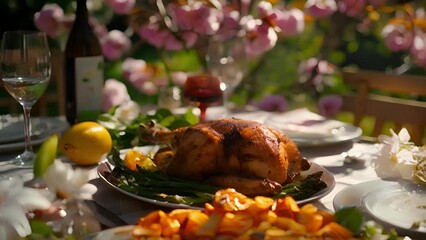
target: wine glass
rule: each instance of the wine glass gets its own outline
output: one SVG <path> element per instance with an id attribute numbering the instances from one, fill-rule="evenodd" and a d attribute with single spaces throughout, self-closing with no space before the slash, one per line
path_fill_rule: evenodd
<path id="1" fill-rule="evenodd" d="M 226 112 L 227 115 L 230 110 L 229 101 L 230 97 L 243 78 L 247 67 L 247 60 L 245 38 L 239 36 L 224 38 L 219 36 L 211 40 L 207 49 L 206 60 L 208 69 L 211 75 L 218 77 L 221 82 L 223 91 L 223 101 Z"/>
<path id="2" fill-rule="evenodd" d="M 222 91 L 220 87 L 220 81 L 216 77 L 209 75 L 196 75 L 194 76 L 189 76 L 186 81 L 183 90 L 183 95 L 188 101 L 195 102 L 200 111 L 199 117 L 201 123 L 206 121 L 206 113 L 207 107 L 213 103 L 221 100 L 222 96 Z"/>
<path id="3" fill-rule="evenodd" d="M 10 162 L 20 166 L 32 164 L 35 157 L 31 143 L 31 127 L 30 112 L 33 106 L 46 90 L 51 74 L 51 57 L 46 34 L 44 33 L 32 31 L 8 31 L 3 34 L 0 51 L 0 69 L 2 84 L 9 94 L 19 102 L 23 109 L 25 132 L 25 151 Z"/>

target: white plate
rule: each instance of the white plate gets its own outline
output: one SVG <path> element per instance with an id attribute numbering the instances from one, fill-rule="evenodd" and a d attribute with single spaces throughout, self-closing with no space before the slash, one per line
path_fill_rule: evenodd
<path id="1" fill-rule="evenodd" d="M 333 206 L 336 211 L 342 208 L 347 207 L 362 207 L 361 198 L 362 200 L 363 195 L 375 189 L 380 189 L 385 187 L 397 185 L 397 183 L 392 181 L 386 181 L 379 179 L 373 180 L 346 187 L 337 193 L 333 200 Z"/>
<path id="2" fill-rule="evenodd" d="M 98 165 L 97 171 L 99 176 L 103 180 L 109 185 L 115 189 L 129 196 L 142 201 L 156 205 L 164 207 L 173 208 L 183 208 L 202 209 L 202 208 L 184 204 L 173 203 L 142 197 L 126 191 L 118 187 L 111 182 L 104 176 L 105 172 L 110 172 L 111 169 L 113 169 L 113 165 L 108 162 L 108 160 L 105 160 Z M 312 196 L 308 198 L 301 200 L 296 201 L 298 204 L 302 204 L 310 202 L 321 198 L 325 196 L 330 193 L 333 189 L 335 185 L 335 180 L 333 174 L 323 167 L 317 164 L 312 162 L 309 170 L 302 172 L 301 176 L 305 176 L 319 171 L 323 171 L 323 174 L 321 178 L 326 184 L 327 186 L 326 188 L 316 193 Z M 146 153 L 151 153 L 155 151 L 159 146 L 145 146 L 138 149 Z M 120 151 L 123 156 L 129 149 L 125 149 Z"/>
<path id="3" fill-rule="evenodd" d="M 36 145 L 40 144 L 45 140 L 52 134 L 62 132 L 67 129 L 69 125 L 63 117 L 36 117 L 32 118 L 32 124 L 37 124 L 34 130 L 37 130 L 37 125 L 40 126 L 38 133 L 32 137 L 31 144 Z M 23 140 L 23 131 L 24 131 L 22 122 L 18 121 L 11 124 L 12 127 L 8 128 L 10 127 L 0 129 L 0 135 L 2 136 L 0 139 L 0 152 L 10 152 L 19 150 L 24 149 L 25 143 Z M 15 140 L 18 142 L 9 142 Z"/>
<path id="4" fill-rule="evenodd" d="M 278 129 L 282 131 L 290 138 L 295 142 L 298 147 L 308 147 L 328 145 L 350 141 L 359 138 L 362 134 L 362 129 L 353 125 L 348 123 L 340 122 L 339 121 L 340 125 L 329 129 L 326 133 L 306 132 L 288 129 L 284 124 L 277 122 L 272 119 L 266 119 L 265 124 Z M 327 124 L 327 121 L 339 122 L 335 120 L 326 120 L 323 123 Z"/>
<path id="5" fill-rule="evenodd" d="M 123 226 L 112 228 L 102 231 L 97 234 L 92 238 L 88 238 L 94 240 L 132 240 L 134 239 L 131 234 L 132 229 L 136 226 L 132 225 L 129 225 L 127 226 Z"/>
<path id="6" fill-rule="evenodd" d="M 265 121 L 266 124 L 281 130 L 295 142 L 299 146 L 316 146 L 332 144 L 343 142 L 355 139 L 361 136 L 362 132 L 360 128 L 356 127 L 351 124 L 331 119 L 328 119 L 316 113 L 312 112 L 306 108 L 300 108 L 277 114 L 271 114 Z"/>
<path id="7" fill-rule="evenodd" d="M 422 239 L 426 239 L 426 188 L 413 184 L 408 187 L 406 185 L 397 184 L 388 186 L 376 191 L 371 191 L 363 196 L 362 201 L 363 206 L 371 216 L 382 223 L 386 223 L 409 234 L 416 234 L 416 237 L 422 236 Z M 413 224 L 419 224 L 420 226 L 416 228 L 412 228 Z"/>

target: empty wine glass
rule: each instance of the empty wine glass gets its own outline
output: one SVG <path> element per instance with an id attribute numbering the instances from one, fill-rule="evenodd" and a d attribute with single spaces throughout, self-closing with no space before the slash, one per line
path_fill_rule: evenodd
<path id="1" fill-rule="evenodd" d="M 194 76 L 189 76 L 186 81 L 183 90 L 183 94 L 185 98 L 189 101 L 194 102 L 200 110 L 200 114 L 199 116 L 200 122 L 206 122 L 206 111 L 208 106 L 213 103 L 221 100 L 222 96 L 222 91 L 220 88 L 220 81 L 216 77 L 209 75 L 196 75 Z"/>
<path id="2" fill-rule="evenodd" d="M 17 100 L 23 109 L 25 132 L 25 151 L 10 162 L 20 166 L 32 164 L 35 157 L 31 143 L 31 127 L 30 112 L 33 106 L 46 90 L 51 74 L 51 57 L 46 34 L 44 33 L 32 31 L 9 31 L 4 33 L 1 44 L 0 61 L 0 72 L 3 85 L 10 95 Z"/>
<path id="3" fill-rule="evenodd" d="M 221 87 L 224 91 L 223 96 L 223 100 L 225 109 L 228 115 L 229 107 L 229 101 L 230 97 L 243 78 L 247 67 L 247 60 L 245 38 L 239 36 L 224 38 L 220 36 L 211 40 L 207 49 L 206 60 L 208 69 L 211 74 L 218 77 L 221 82 Z"/>

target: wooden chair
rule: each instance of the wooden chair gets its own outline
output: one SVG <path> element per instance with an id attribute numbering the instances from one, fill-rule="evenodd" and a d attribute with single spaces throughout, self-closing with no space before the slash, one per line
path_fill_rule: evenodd
<path id="1" fill-rule="evenodd" d="M 52 61 L 52 73 L 49 85 L 47 90 L 44 94 L 33 107 L 31 114 L 35 116 L 39 116 L 58 115 L 60 116 L 65 115 L 64 78 L 64 62 L 63 53 L 58 49 L 51 49 Z M 9 95 L 3 87 L 0 87 L 0 114 L 15 113 L 22 113 L 22 109 L 15 99 Z"/>
<path id="2" fill-rule="evenodd" d="M 355 94 L 343 95 L 343 111 L 348 111 L 354 113 L 354 125 L 359 126 L 362 119 L 366 116 L 371 116 L 375 118 L 372 136 L 376 137 L 384 132 L 383 125 L 387 122 L 393 122 L 395 126 L 394 130 L 398 133 L 402 127 L 406 127 L 409 132 L 411 137 L 411 141 L 419 145 L 423 144 L 422 140 L 425 135 L 426 119 L 426 102 L 414 100 L 426 96 L 426 76 L 408 75 L 393 75 L 382 72 L 366 70 L 343 69 L 343 79 L 345 83 L 355 89 Z M 401 95 L 410 96 L 405 98 L 390 96 L 403 96 Z M 386 93 L 381 96 L 380 93 Z"/>

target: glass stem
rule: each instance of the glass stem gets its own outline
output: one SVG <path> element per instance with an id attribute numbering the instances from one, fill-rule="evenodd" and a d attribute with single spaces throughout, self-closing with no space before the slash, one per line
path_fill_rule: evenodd
<path id="1" fill-rule="evenodd" d="M 206 114 L 207 104 L 203 104 L 203 103 L 198 106 L 200 110 L 200 114 L 199 119 L 200 123 L 202 123 L 206 122 Z"/>
<path id="2" fill-rule="evenodd" d="M 230 114 L 231 113 L 230 106 L 230 98 L 232 94 L 233 90 L 233 88 L 230 88 L 228 85 L 227 88 L 223 93 L 223 103 L 225 110 L 225 114 L 226 116 Z"/>
<path id="3" fill-rule="evenodd" d="M 24 122 L 25 140 L 25 152 L 31 152 L 33 151 L 31 143 L 31 124 L 30 117 L 31 107 L 29 107 L 23 106 L 24 118 Z"/>

